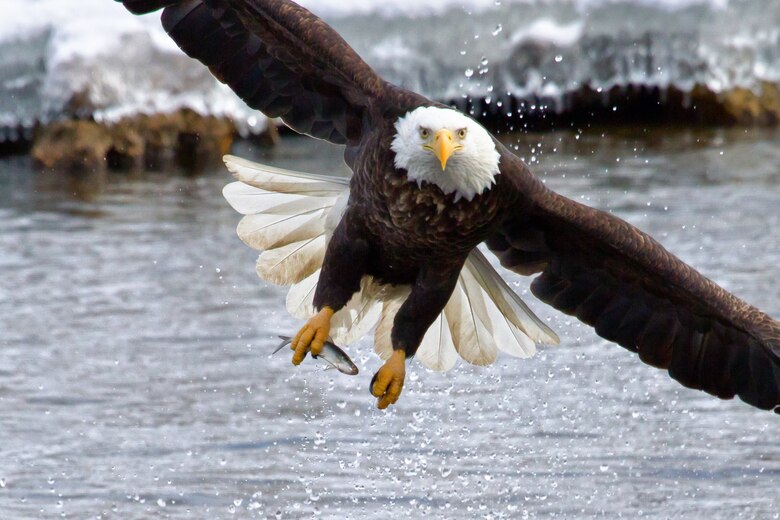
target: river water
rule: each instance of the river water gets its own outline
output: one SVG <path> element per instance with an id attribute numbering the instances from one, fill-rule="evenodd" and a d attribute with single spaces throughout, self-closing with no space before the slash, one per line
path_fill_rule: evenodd
<path id="1" fill-rule="evenodd" d="M 0 161 L 0 518 L 226 519 L 231 518 L 639 518 L 777 519 L 780 508 L 780 417 L 683 388 L 630 353 L 597 337 L 591 330 L 533 300 L 523 279 L 508 274 L 536 311 L 561 334 L 562 346 L 544 349 L 532 360 L 503 359 L 488 369 L 460 364 L 447 374 L 430 373 L 413 361 L 401 403 L 388 412 L 376 410 L 367 385 L 379 363 L 367 338 L 349 350 L 362 372 L 355 378 L 329 371 L 311 360 L 295 369 L 286 355 L 269 358 L 278 334 L 293 333 L 299 324 L 284 312 L 284 289 L 263 285 L 254 274 L 255 255 L 233 233 L 239 218 L 221 198 L 221 187 L 231 179 L 219 166 L 196 176 L 173 173 L 75 175 L 35 171 L 23 157 Z M 780 317 L 780 133 L 759 131 L 613 131 L 604 137 L 598 132 L 533 135 L 509 140 L 551 187 L 571 197 L 613 212 L 650 232 L 673 251 L 736 294 Z M 259 152 L 242 145 L 236 152 L 283 166 L 324 173 L 344 171 L 336 148 L 288 137 L 275 151 Z"/>

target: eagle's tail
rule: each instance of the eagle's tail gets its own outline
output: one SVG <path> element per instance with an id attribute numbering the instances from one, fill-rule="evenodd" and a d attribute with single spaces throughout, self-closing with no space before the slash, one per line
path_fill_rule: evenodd
<path id="1" fill-rule="evenodd" d="M 314 315 L 313 298 L 328 240 L 344 211 L 349 192 L 348 179 L 295 172 L 255 163 L 233 156 L 225 156 L 225 164 L 239 181 L 224 187 L 224 196 L 233 207 L 245 216 L 238 225 L 238 235 L 249 246 L 263 251 L 257 261 L 257 273 L 264 280 L 281 285 L 292 285 L 287 298 L 287 309 L 295 318 L 306 319 Z M 535 342 L 558 343 L 558 338 L 522 301 L 493 268 L 480 251 L 475 249 L 468 257 L 455 290 L 444 311 L 426 333 L 416 357 L 428 368 L 441 371 L 453 367 L 459 355 L 470 363 L 484 365 L 494 362 L 499 350 L 518 357 L 529 357 L 535 353 Z M 388 357 L 392 350 L 390 335 L 395 314 L 408 295 L 410 288 L 381 286 L 364 276 L 360 291 L 332 318 L 331 337 L 338 344 L 349 344 L 366 334 L 379 322 L 375 335 L 375 348 L 382 358 Z"/>
<path id="2" fill-rule="evenodd" d="M 515 357 L 527 358 L 533 356 L 536 351 L 535 343 L 558 344 L 559 338 L 519 297 L 506 283 L 479 250 L 475 249 L 468 256 L 452 296 L 442 312 L 426 333 L 416 355 L 423 365 L 435 371 L 446 371 L 453 367 L 459 356 L 471 364 L 482 365 L 492 364 L 500 351 Z M 386 360 L 392 352 L 390 334 L 395 315 L 410 291 L 399 289 L 385 299 L 382 315 L 375 334 L 375 351 Z"/>
<path id="3" fill-rule="evenodd" d="M 257 275 L 262 279 L 278 285 L 291 285 L 287 298 L 287 310 L 298 319 L 307 319 L 315 314 L 313 299 L 328 239 L 343 215 L 349 193 L 349 179 L 296 172 L 259 164 L 232 156 L 225 156 L 224 160 L 228 168 L 239 181 L 227 185 L 223 191 L 224 196 L 237 211 L 245 215 L 238 225 L 237 234 L 250 247 L 262 250 L 256 264 Z M 344 308 L 335 314 L 331 322 L 331 337 L 337 344 L 346 345 L 369 333 L 379 319 L 382 308 L 374 285 L 368 277 L 363 280 L 361 289 Z"/>
<path id="4" fill-rule="evenodd" d="M 234 209 L 245 215 L 238 225 L 237 232 L 240 238 L 251 247 L 262 251 L 256 264 L 258 275 L 263 279 L 278 285 L 288 285 L 297 284 L 319 270 L 323 260 L 328 236 L 330 231 L 328 215 L 336 208 L 336 213 L 342 213 L 348 194 L 348 185 L 338 178 L 329 178 L 314 176 L 303 176 L 297 173 L 253 163 L 237 157 L 226 156 L 225 161 L 228 168 L 239 181 L 227 185 L 222 193 Z"/>

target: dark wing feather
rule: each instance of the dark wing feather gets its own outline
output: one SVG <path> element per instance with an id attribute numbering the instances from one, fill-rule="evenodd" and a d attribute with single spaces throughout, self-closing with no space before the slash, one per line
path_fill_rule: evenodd
<path id="1" fill-rule="evenodd" d="M 507 268 L 526 275 L 541 272 L 531 285 L 532 292 L 543 301 L 595 328 L 599 335 L 637 353 L 645 363 L 668 370 L 672 377 L 688 387 L 700 389 L 722 398 L 739 397 L 753 406 L 780 411 L 780 323 L 726 291 L 671 254 L 652 238 L 619 218 L 580 204 L 550 191 L 534 178 L 523 164 L 504 149 L 501 174 L 510 176 L 521 201 L 497 233 L 486 242 Z"/>
<path id="2" fill-rule="evenodd" d="M 135 14 L 147 14 L 179 2 L 181 0 L 114 0 L 122 3 L 129 11 Z"/>
<path id="3" fill-rule="evenodd" d="M 359 142 L 364 128 L 371 126 L 371 121 L 390 115 L 400 115 L 417 106 L 430 103 L 426 98 L 391 85 L 382 80 L 333 29 L 307 10 L 287 0 L 120 0 L 131 12 L 144 13 L 164 8 L 162 19 L 164 28 L 185 53 L 207 65 L 213 74 L 238 94 L 247 104 L 271 117 L 279 117 L 295 131 L 340 144 Z"/>

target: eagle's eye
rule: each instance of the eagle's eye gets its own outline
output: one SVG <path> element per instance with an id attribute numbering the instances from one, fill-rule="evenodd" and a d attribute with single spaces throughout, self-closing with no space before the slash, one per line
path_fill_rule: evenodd
<path id="1" fill-rule="evenodd" d="M 424 139 L 428 139 L 428 138 L 430 135 L 430 130 L 426 128 L 420 128 L 419 133 L 421 138 Z"/>
<path id="2" fill-rule="evenodd" d="M 467 134 L 467 129 L 465 128 L 463 128 L 458 131 L 458 136 L 460 139 L 464 139 L 465 138 Z"/>

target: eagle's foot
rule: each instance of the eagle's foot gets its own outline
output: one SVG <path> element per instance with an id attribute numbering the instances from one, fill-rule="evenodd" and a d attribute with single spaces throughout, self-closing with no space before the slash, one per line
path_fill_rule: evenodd
<path id="1" fill-rule="evenodd" d="M 295 336 L 289 347 L 295 352 L 292 359 L 293 365 L 298 365 L 302 362 L 309 351 L 316 357 L 321 353 L 324 343 L 328 340 L 331 321 L 334 311 L 328 307 L 324 307 L 303 326 Z"/>
<path id="2" fill-rule="evenodd" d="M 405 363 L 406 355 L 404 350 L 394 350 L 391 356 L 373 377 L 371 384 L 371 391 L 372 395 L 378 398 L 377 405 L 378 409 L 385 409 L 391 404 L 395 404 L 399 398 L 403 387 L 405 376 Z"/>

